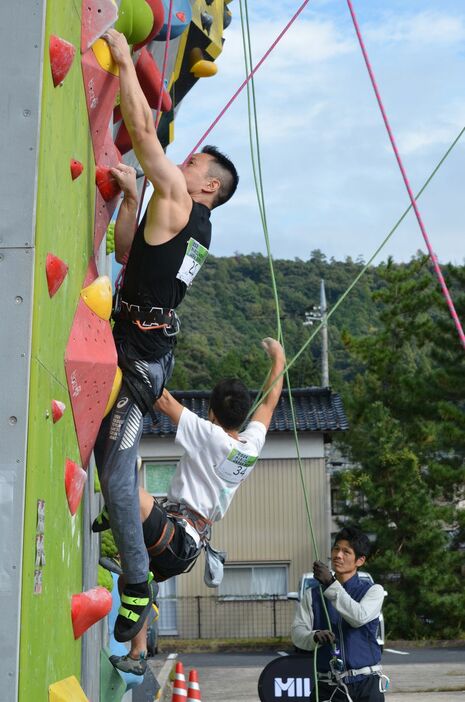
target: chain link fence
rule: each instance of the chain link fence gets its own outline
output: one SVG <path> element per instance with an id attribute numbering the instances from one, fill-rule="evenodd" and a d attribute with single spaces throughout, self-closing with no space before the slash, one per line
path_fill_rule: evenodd
<path id="1" fill-rule="evenodd" d="M 158 625 L 159 636 L 176 636 L 182 639 L 231 639 L 276 638 L 289 637 L 291 626 L 295 611 L 295 602 L 278 595 L 265 597 L 246 597 L 237 598 L 204 596 L 159 598 L 160 614 Z"/>

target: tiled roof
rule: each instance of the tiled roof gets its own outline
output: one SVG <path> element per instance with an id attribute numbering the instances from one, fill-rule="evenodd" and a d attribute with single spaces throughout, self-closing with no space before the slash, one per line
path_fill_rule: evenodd
<path id="1" fill-rule="evenodd" d="M 348 423 L 340 396 L 329 388 L 307 387 L 292 390 L 292 395 L 297 428 L 299 432 L 323 432 L 344 431 L 348 429 Z M 210 391 L 173 391 L 172 395 L 187 408 L 206 420 L 208 413 Z M 292 416 L 288 390 L 283 390 L 280 400 L 274 412 L 269 432 L 289 432 L 293 430 Z M 166 415 L 158 414 L 159 421 L 157 425 L 153 425 L 149 415 L 144 418 L 144 434 L 168 435 L 175 433 L 176 428 Z"/>

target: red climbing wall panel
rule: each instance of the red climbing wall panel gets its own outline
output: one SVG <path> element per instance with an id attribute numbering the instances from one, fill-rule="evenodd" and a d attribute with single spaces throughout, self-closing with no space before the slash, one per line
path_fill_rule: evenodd
<path id="1" fill-rule="evenodd" d="M 118 9 L 116 4 L 110 0 L 83 0 L 82 4 L 81 21 L 81 53 L 86 52 L 90 47 L 108 28 L 112 26 L 117 19 L 118 15 Z"/>
<path id="2" fill-rule="evenodd" d="M 82 58 L 81 62 L 88 114 L 95 161 L 100 164 L 105 144 L 117 93 L 119 89 L 119 78 L 101 67 L 93 51 L 88 51 Z"/>
<path id="3" fill-rule="evenodd" d="M 83 467 L 87 467 L 111 390 L 117 367 L 117 355 L 112 335 L 110 323 L 101 319 L 80 299 L 78 303 L 65 354 L 65 368 L 77 437 Z M 94 260 L 91 260 L 83 287 L 88 285 L 98 276 Z"/>

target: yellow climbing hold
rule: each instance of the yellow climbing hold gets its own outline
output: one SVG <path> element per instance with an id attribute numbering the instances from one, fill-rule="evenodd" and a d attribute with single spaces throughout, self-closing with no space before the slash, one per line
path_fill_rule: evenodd
<path id="1" fill-rule="evenodd" d="M 122 371 L 118 366 L 116 372 L 114 379 L 112 389 L 105 409 L 104 416 L 105 416 L 109 413 L 115 402 L 121 388 L 122 384 Z"/>
<path id="2" fill-rule="evenodd" d="M 202 50 L 198 47 L 196 47 L 191 50 L 189 57 L 189 71 L 197 78 L 211 77 L 217 73 L 217 66 L 213 61 L 205 60 Z"/>
<path id="3" fill-rule="evenodd" d="M 99 276 L 88 286 L 81 290 L 81 297 L 89 308 L 102 319 L 109 320 L 111 315 L 112 307 L 112 291 L 110 279 L 106 276 Z"/>
<path id="4" fill-rule="evenodd" d="M 119 68 L 113 59 L 109 46 L 105 40 L 100 38 L 92 45 L 92 49 L 97 61 L 102 69 L 116 76 L 119 76 Z"/>
<path id="5" fill-rule="evenodd" d="M 75 676 L 71 676 L 49 686 L 49 702 L 89 702 L 89 701 Z"/>

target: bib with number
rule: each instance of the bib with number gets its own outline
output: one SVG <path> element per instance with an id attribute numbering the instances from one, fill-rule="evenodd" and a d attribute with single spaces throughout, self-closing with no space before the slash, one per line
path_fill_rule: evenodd
<path id="1" fill-rule="evenodd" d="M 217 475 L 226 481 L 232 483 L 237 484 L 245 480 L 253 468 L 258 458 L 259 457 L 244 453 L 234 447 L 222 462 L 217 466 L 216 471 Z"/>
<path id="2" fill-rule="evenodd" d="M 191 237 L 187 243 L 187 249 L 180 268 L 175 278 L 179 279 L 189 287 L 198 273 L 208 254 L 208 249 Z"/>

